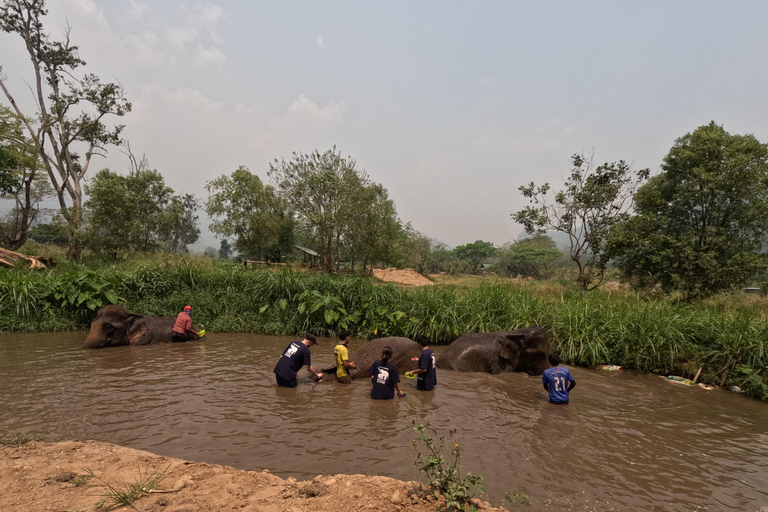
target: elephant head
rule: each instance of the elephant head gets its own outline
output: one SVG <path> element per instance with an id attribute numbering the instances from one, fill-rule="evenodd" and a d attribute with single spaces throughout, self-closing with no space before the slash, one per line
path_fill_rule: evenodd
<path id="1" fill-rule="evenodd" d="M 146 317 L 133 313 L 123 306 L 117 305 L 108 305 L 99 310 L 96 317 L 91 324 L 90 331 L 84 343 L 84 348 L 98 348 L 115 346 L 136 345 L 140 339 L 149 329 Z"/>
<path id="2" fill-rule="evenodd" d="M 508 334 L 504 336 L 497 338 L 494 343 L 494 349 L 498 351 L 498 363 L 499 371 L 513 371 L 519 362 L 525 340 L 524 334 Z"/>

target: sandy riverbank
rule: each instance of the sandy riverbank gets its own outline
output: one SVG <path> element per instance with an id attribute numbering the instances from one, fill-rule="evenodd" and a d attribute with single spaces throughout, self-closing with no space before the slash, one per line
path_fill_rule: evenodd
<path id="1" fill-rule="evenodd" d="M 236 510 L 247 512 L 343 512 L 372 510 L 386 512 L 434 512 L 439 502 L 424 498 L 414 491 L 414 484 L 380 476 L 349 475 L 319 476 L 310 481 L 284 480 L 266 471 L 259 472 L 239 470 L 231 467 L 181 460 L 96 441 L 51 443 L 32 442 L 16 448 L 7 446 L 0 449 L 0 510 L 7 512 L 69 512 L 93 510 L 109 490 L 106 484 L 123 491 L 142 475 L 159 474 L 168 468 L 157 488 L 165 492 L 153 492 L 136 500 L 133 507 L 142 512 L 190 512 Z M 477 501 L 480 512 L 501 512 L 505 510 Z M 97 478 L 82 478 L 90 470 Z M 113 503 L 108 497 L 103 505 L 107 507 Z"/>

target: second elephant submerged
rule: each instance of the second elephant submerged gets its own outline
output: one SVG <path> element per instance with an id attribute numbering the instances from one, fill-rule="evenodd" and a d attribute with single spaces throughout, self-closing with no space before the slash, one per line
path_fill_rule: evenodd
<path id="1" fill-rule="evenodd" d="M 516 371 L 539 375 L 549 366 L 547 359 L 549 351 L 549 344 L 541 327 L 534 326 L 515 330 L 464 334 L 450 344 L 437 360 L 437 368 L 469 372 L 487 372 L 493 374 Z"/>

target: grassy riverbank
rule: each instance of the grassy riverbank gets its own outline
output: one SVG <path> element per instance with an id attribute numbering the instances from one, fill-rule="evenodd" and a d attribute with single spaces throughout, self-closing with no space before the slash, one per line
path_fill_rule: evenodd
<path id="1" fill-rule="evenodd" d="M 768 328 L 759 305 L 726 300 L 704 306 L 645 299 L 631 293 L 592 292 L 582 299 L 572 286 L 556 284 L 512 285 L 508 281 L 482 282 L 475 286 L 442 285 L 412 289 L 376 284 L 369 278 L 268 270 L 244 270 L 241 265 L 204 258 L 161 256 L 128 262 L 67 265 L 45 273 L 20 269 L 0 270 L 0 331 L 50 331 L 86 328 L 100 305 L 116 301 L 143 315 L 174 316 L 186 303 L 194 306 L 194 319 L 213 332 L 257 332 L 267 334 L 294 334 L 306 331 L 324 334 L 344 328 L 363 338 L 424 335 L 440 343 L 448 343 L 463 333 L 515 328 L 536 324 L 545 328 L 555 350 L 571 363 L 588 367 L 606 363 L 646 372 L 692 375 L 702 365 L 702 382 L 741 386 L 752 397 L 768 399 L 768 387 L 763 379 L 768 367 Z"/>

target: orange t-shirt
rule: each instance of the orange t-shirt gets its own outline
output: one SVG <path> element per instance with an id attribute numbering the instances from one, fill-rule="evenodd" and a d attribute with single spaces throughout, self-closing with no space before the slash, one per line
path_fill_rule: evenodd
<path id="1" fill-rule="evenodd" d="M 192 331 L 192 324 L 191 317 L 182 311 L 177 317 L 174 326 L 172 330 L 181 334 L 187 335 L 188 331 Z"/>

